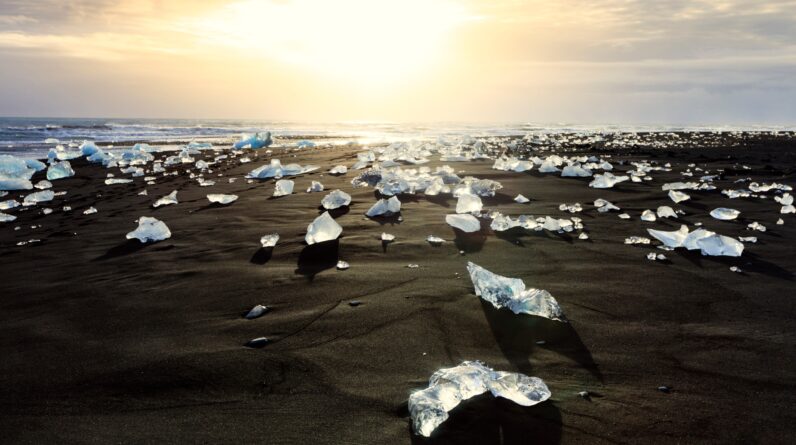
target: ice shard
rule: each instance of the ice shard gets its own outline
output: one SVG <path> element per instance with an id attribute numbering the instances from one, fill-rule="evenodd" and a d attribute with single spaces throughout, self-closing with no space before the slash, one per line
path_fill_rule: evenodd
<path id="1" fill-rule="evenodd" d="M 726 208 L 716 208 L 711 211 L 710 214 L 713 218 L 720 220 L 734 220 L 740 215 L 740 211 L 734 209 Z"/>
<path id="2" fill-rule="evenodd" d="M 476 295 L 489 302 L 497 308 L 506 308 L 517 314 L 523 313 L 542 317 L 557 321 L 566 322 L 563 312 L 554 297 L 545 290 L 530 288 L 526 289 L 524 282 L 520 279 L 504 277 L 493 273 L 469 261 L 467 268 L 474 286 Z"/>
<path id="3" fill-rule="evenodd" d="M 158 199 L 153 205 L 154 209 L 155 208 L 167 205 L 178 204 L 177 195 L 178 191 L 174 190 L 169 194 Z"/>
<path id="4" fill-rule="evenodd" d="M 260 240 L 261 244 L 263 248 L 270 248 L 274 247 L 277 243 L 279 239 L 279 235 L 276 233 L 272 233 L 274 234 L 270 234 L 262 236 Z"/>
<path id="5" fill-rule="evenodd" d="M 224 205 L 229 204 L 237 200 L 239 196 L 232 194 L 207 194 L 207 198 L 211 203 L 215 203 Z"/>
<path id="6" fill-rule="evenodd" d="M 346 174 L 348 170 L 346 166 L 344 165 L 338 165 L 329 170 L 328 174 L 335 175 L 341 175 Z"/>
<path id="7" fill-rule="evenodd" d="M 480 231 L 480 222 L 477 218 L 472 215 L 468 214 L 448 214 L 445 219 L 447 224 L 464 232 L 470 233 Z"/>
<path id="8" fill-rule="evenodd" d="M 336 209 L 350 204 L 352 199 L 350 195 L 340 190 L 334 190 L 331 192 L 322 199 L 321 204 L 325 209 L 330 210 Z"/>
<path id="9" fill-rule="evenodd" d="M 469 194 L 461 194 L 458 199 L 456 209 L 456 213 L 462 214 L 465 213 L 476 213 L 481 211 L 483 205 L 481 199 L 477 196 Z"/>
<path id="10" fill-rule="evenodd" d="M 630 179 L 628 176 L 616 176 L 611 173 L 607 172 L 601 175 L 599 174 L 594 174 L 594 179 L 589 183 L 589 187 L 602 189 L 605 188 L 612 188 L 616 184 L 626 181 Z"/>
<path id="11" fill-rule="evenodd" d="M 277 197 L 289 195 L 293 193 L 294 185 L 294 181 L 282 179 L 277 181 L 276 180 L 273 196 Z"/>
<path id="12" fill-rule="evenodd" d="M 530 200 L 526 197 L 521 194 L 518 194 L 514 199 L 515 202 L 523 204 L 524 203 L 528 203 Z"/>
<path id="13" fill-rule="evenodd" d="M 366 216 L 370 217 L 381 216 L 389 216 L 400 212 L 401 208 L 401 203 L 396 196 L 392 196 L 391 198 L 387 199 L 382 199 L 377 202 L 366 212 Z"/>
<path id="14" fill-rule="evenodd" d="M 46 177 L 50 181 L 64 178 L 74 176 L 76 171 L 73 170 L 69 161 L 63 161 L 61 162 L 56 162 L 52 164 L 48 167 Z"/>
<path id="15" fill-rule="evenodd" d="M 250 135 L 243 135 L 240 141 L 236 142 L 233 147 L 236 149 L 241 149 L 246 148 L 257 149 L 264 148 L 270 146 L 273 142 L 270 132 L 266 131 L 267 132 L 260 132 Z"/>
<path id="16" fill-rule="evenodd" d="M 413 392 L 408 399 L 408 407 L 412 421 L 414 432 L 419 435 L 429 437 L 435 429 L 449 417 L 448 413 L 461 402 L 489 391 L 493 396 L 507 399 L 522 406 L 532 406 L 546 400 L 551 396 L 551 392 L 541 379 L 518 373 L 496 371 L 477 361 L 465 361 L 456 367 L 440 369 L 431 376 L 428 388 Z"/>
<path id="17" fill-rule="evenodd" d="M 670 190 L 668 194 L 669 197 L 673 202 L 678 203 L 688 200 L 691 198 L 688 194 L 674 190 Z"/>
<path id="18" fill-rule="evenodd" d="M 171 237 L 171 232 L 164 222 L 152 217 L 141 216 L 138 221 L 139 227 L 126 235 L 126 239 L 138 239 L 141 243 L 155 242 L 167 239 Z"/>
<path id="19" fill-rule="evenodd" d="M 324 212 L 323 214 L 316 218 L 313 222 L 308 225 L 307 232 L 305 239 L 306 243 L 310 245 L 337 239 L 342 232 L 342 227 L 330 216 L 328 212 Z"/>

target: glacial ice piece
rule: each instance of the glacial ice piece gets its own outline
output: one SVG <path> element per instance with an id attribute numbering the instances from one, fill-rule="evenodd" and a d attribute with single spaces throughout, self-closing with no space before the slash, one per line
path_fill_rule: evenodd
<path id="1" fill-rule="evenodd" d="M 259 304 L 255 306 L 250 310 L 249 310 L 245 316 L 246 319 L 255 319 L 260 317 L 271 309 L 266 306 Z"/>
<path id="2" fill-rule="evenodd" d="M 592 172 L 589 170 L 583 167 L 579 164 L 574 164 L 572 165 L 568 165 L 563 168 L 561 174 L 562 177 L 587 177 L 592 176 Z"/>
<path id="3" fill-rule="evenodd" d="M 521 194 L 518 194 L 514 199 L 514 201 L 521 204 L 528 203 L 530 200 L 526 197 Z"/>
<path id="4" fill-rule="evenodd" d="M 171 232 L 164 222 L 152 217 L 141 216 L 138 221 L 139 227 L 126 235 L 126 239 L 138 239 L 141 243 L 155 242 L 167 239 L 171 237 Z"/>
<path id="5" fill-rule="evenodd" d="M 41 190 L 49 189 L 53 186 L 51 182 L 47 180 L 41 180 L 34 184 L 34 188 Z"/>
<path id="6" fill-rule="evenodd" d="M 11 222 L 17 219 L 17 217 L 6 213 L 0 212 L 0 222 Z"/>
<path id="7" fill-rule="evenodd" d="M 229 204 L 237 200 L 239 196 L 232 194 L 207 194 L 207 198 L 211 203 L 215 203 L 225 205 Z"/>
<path id="8" fill-rule="evenodd" d="M 123 184 L 132 183 L 133 181 L 132 179 L 118 178 L 108 178 L 103 182 L 107 185 Z"/>
<path id="9" fill-rule="evenodd" d="M 641 217 L 639 218 L 643 221 L 652 222 L 656 221 L 657 218 L 655 213 L 648 209 L 643 211 Z"/>
<path id="10" fill-rule="evenodd" d="M 483 205 L 481 199 L 477 196 L 469 194 L 461 194 L 458 199 L 456 209 L 456 213 L 462 214 L 465 213 L 477 213 L 481 211 Z"/>
<path id="11" fill-rule="evenodd" d="M 324 212 L 323 214 L 316 218 L 313 222 L 308 225 L 307 232 L 305 240 L 308 245 L 329 241 L 337 239 L 342 232 L 342 227 L 330 216 L 328 212 Z"/>
<path id="12" fill-rule="evenodd" d="M 484 197 L 491 197 L 495 196 L 496 191 L 504 188 L 500 182 L 488 179 L 479 179 L 469 176 L 462 179 L 453 192 L 454 197 L 459 197 L 464 194 L 469 194 Z"/>
<path id="13" fill-rule="evenodd" d="M 29 179 L 19 178 L 12 178 L 4 176 L 0 173 L 0 190 L 8 191 L 15 190 L 29 190 L 33 188 L 33 185 Z"/>
<path id="14" fill-rule="evenodd" d="M 35 192 L 28 195 L 24 197 L 23 204 L 24 206 L 28 206 L 35 205 L 41 202 L 51 201 L 55 197 L 55 193 L 51 190 L 45 190 L 43 191 Z"/>
<path id="15" fill-rule="evenodd" d="M 676 231 L 664 231 L 653 229 L 647 229 L 649 234 L 660 241 L 666 246 L 672 248 L 682 247 L 686 238 L 689 234 L 688 226 L 683 225 Z"/>
<path id="16" fill-rule="evenodd" d="M 670 190 L 668 194 L 669 197 L 673 202 L 678 203 L 688 200 L 691 198 L 688 194 L 674 190 Z"/>
<path id="17" fill-rule="evenodd" d="M 612 210 L 617 210 L 615 211 L 621 210 L 619 207 L 606 200 L 602 199 L 598 199 L 594 201 L 594 205 L 600 213 L 605 213 Z"/>
<path id="18" fill-rule="evenodd" d="M 523 313 L 542 317 L 557 321 L 566 322 L 566 319 L 557 301 L 545 290 L 532 288 L 526 289 L 524 282 L 520 279 L 504 277 L 493 273 L 469 261 L 467 267 L 477 295 L 497 308 L 507 308 L 516 314 Z"/>
<path id="19" fill-rule="evenodd" d="M 334 190 L 331 192 L 322 199 L 321 204 L 325 209 L 330 210 L 336 209 L 350 204 L 352 199 L 350 195 L 340 190 Z"/>
<path id="20" fill-rule="evenodd" d="M 324 190 L 324 187 L 320 182 L 316 181 L 312 181 L 310 186 L 309 188 L 308 186 L 307 193 L 316 192 L 320 192 Z"/>
<path id="21" fill-rule="evenodd" d="M 346 166 L 344 165 L 338 165 L 329 170 L 328 174 L 335 175 L 341 175 L 346 174 L 348 170 Z"/>
<path id="22" fill-rule="evenodd" d="M 270 248 L 274 247 L 277 243 L 279 239 L 279 235 L 276 233 L 272 233 L 274 234 L 270 234 L 262 236 L 260 240 L 261 244 L 263 248 Z"/>
<path id="23" fill-rule="evenodd" d="M 293 193 L 294 185 L 294 181 L 290 180 L 281 179 L 281 180 L 276 181 L 273 196 L 277 197 L 289 195 Z"/>
<path id="24" fill-rule="evenodd" d="M 612 188 L 615 184 L 626 181 L 630 179 L 628 176 L 616 176 L 609 172 L 605 172 L 603 175 L 595 174 L 593 180 L 589 183 L 589 187 L 601 189 L 608 188 Z"/>
<path id="25" fill-rule="evenodd" d="M 518 373 L 495 371 L 480 362 L 466 361 L 455 367 L 440 369 L 431 376 L 428 388 L 413 392 L 408 398 L 408 408 L 412 420 L 414 432 L 419 435 L 429 437 L 435 429 L 449 417 L 448 413 L 461 402 L 489 391 L 493 396 L 506 398 L 522 406 L 531 406 L 547 400 L 552 393 L 541 379 Z"/>
<path id="26" fill-rule="evenodd" d="M 389 216 L 401 212 L 401 203 L 396 196 L 392 196 L 391 198 L 387 199 L 381 199 L 377 202 L 366 212 L 366 216 L 370 217 L 381 216 Z"/>
<path id="27" fill-rule="evenodd" d="M 740 215 L 740 211 L 734 209 L 726 208 L 720 208 L 722 207 L 711 210 L 710 215 L 714 218 L 720 220 L 734 220 Z"/>
<path id="28" fill-rule="evenodd" d="M 781 207 L 780 212 L 782 214 L 792 214 L 796 213 L 796 206 L 795 206 L 791 204 L 789 205 L 785 205 Z"/>
<path id="29" fill-rule="evenodd" d="M 480 221 L 472 215 L 468 214 L 448 214 L 445 219 L 447 224 L 464 232 L 470 233 L 480 231 Z"/>
<path id="30" fill-rule="evenodd" d="M 775 201 L 779 203 L 783 206 L 790 206 L 794 204 L 794 197 L 789 193 L 785 193 L 781 196 L 776 196 L 774 197 Z"/>
<path id="31" fill-rule="evenodd" d="M 747 230 L 753 230 L 762 232 L 766 232 L 767 228 L 762 224 L 756 221 L 753 221 L 753 222 L 747 225 Z"/>
<path id="32" fill-rule="evenodd" d="M 350 264 L 348 262 L 341 260 L 339 260 L 336 265 L 336 268 L 339 270 L 346 270 L 350 268 Z"/>
<path id="33" fill-rule="evenodd" d="M 98 212 L 98 211 L 95 207 L 91 206 L 89 208 L 83 211 L 83 214 L 86 215 L 94 214 Z"/>
<path id="34" fill-rule="evenodd" d="M 267 132 L 260 132 L 253 134 L 244 134 L 239 142 L 237 142 L 232 146 L 236 149 L 241 149 L 245 148 L 258 149 L 268 147 L 273 143 L 270 132 L 266 131 Z"/>
<path id="35" fill-rule="evenodd" d="M 441 245 L 445 240 L 439 237 L 433 235 L 429 235 L 426 239 L 427 242 L 432 245 L 437 246 Z"/>
<path id="36" fill-rule="evenodd" d="M 290 164 L 283 166 L 279 159 L 272 159 L 270 163 L 257 168 L 248 173 L 246 177 L 250 179 L 259 179 L 278 178 L 286 176 L 295 176 L 316 170 L 320 167 L 310 165 L 304 166 L 296 164 Z"/>
<path id="37" fill-rule="evenodd" d="M 63 161 L 61 162 L 55 162 L 49 166 L 46 175 L 48 180 L 50 181 L 64 178 L 74 176 L 76 172 L 73 170 L 69 161 Z"/>
<path id="38" fill-rule="evenodd" d="M 671 207 L 667 206 L 659 206 L 656 213 L 658 218 L 678 218 L 678 216 L 674 210 Z"/>
<path id="39" fill-rule="evenodd" d="M 158 199 L 153 205 L 154 208 L 167 205 L 178 204 L 177 195 L 178 191 L 174 190 L 169 194 L 165 196 Z"/>
<path id="40" fill-rule="evenodd" d="M 701 250 L 702 255 L 719 256 L 731 256 L 736 257 L 741 255 L 744 249 L 744 244 L 733 238 L 720 235 L 702 228 L 689 232 L 688 226 L 682 225 L 678 231 L 661 231 L 652 229 L 648 229 L 649 234 L 659 240 L 666 246 L 670 248 L 684 247 L 689 250 Z"/>
<path id="41" fill-rule="evenodd" d="M 395 235 L 390 234 L 383 232 L 381 235 L 381 240 L 386 243 L 387 243 L 391 242 L 395 240 Z"/>
<path id="42" fill-rule="evenodd" d="M 743 243 L 733 238 L 713 233 L 714 234 L 702 238 L 697 241 L 697 245 L 701 251 L 702 255 L 717 256 L 723 256 L 740 257 L 744 249 Z"/>

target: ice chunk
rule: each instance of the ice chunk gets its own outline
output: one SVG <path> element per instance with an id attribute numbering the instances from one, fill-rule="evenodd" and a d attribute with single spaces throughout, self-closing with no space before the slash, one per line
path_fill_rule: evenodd
<path id="1" fill-rule="evenodd" d="M 445 219 L 447 224 L 464 232 L 470 233 L 475 232 L 480 230 L 480 222 L 477 218 L 472 215 L 468 214 L 448 214 Z"/>
<path id="2" fill-rule="evenodd" d="M 278 178 L 286 176 L 293 176 L 317 170 L 319 167 L 310 165 L 304 166 L 296 164 L 290 164 L 283 166 L 279 159 L 272 159 L 270 164 L 262 166 L 248 173 L 246 177 L 252 179 L 257 179 Z"/>
<path id="3" fill-rule="evenodd" d="M 395 235 L 390 234 L 382 232 L 381 239 L 384 242 L 391 242 L 395 240 Z"/>
<path id="4" fill-rule="evenodd" d="M 12 200 L 8 200 L 0 202 L 0 210 L 7 210 L 15 208 L 21 205 L 17 200 L 11 199 Z"/>
<path id="5" fill-rule="evenodd" d="M 741 256 L 744 249 L 743 243 L 733 238 L 713 233 L 712 235 L 702 238 L 697 241 L 697 244 L 701 251 L 702 255 L 719 256 L 727 256 L 736 257 Z"/>
<path id="6" fill-rule="evenodd" d="M 17 217 L 6 213 L 0 212 L 0 222 L 11 222 L 17 219 Z"/>
<path id="7" fill-rule="evenodd" d="M 781 196 L 775 196 L 774 199 L 783 206 L 790 206 L 794 204 L 794 197 L 789 193 L 785 193 Z"/>
<path id="8" fill-rule="evenodd" d="M 469 261 L 467 268 L 474 286 L 476 295 L 489 302 L 497 308 L 507 308 L 516 314 L 522 313 L 547 318 L 552 320 L 566 322 L 563 312 L 557 302 L 550 293 L 544 290 L 532 288 L 527 289 L 523 281 L 519 279 L 506 277 L 495 274 Z"/>
<path id="9" fill-rule="evenodd" d="M 691 198 L 688 194 L 674 190 L 670 190 L 668 194 L 669 197 L 673 202 L 678 203 L 688 200 Z"/>
<path id="10" fill-rule="evenodd" d="M 156 208 L 158 207 L 167 205 L 178 204 L 177 195 L 178 191 L 174 190 L 169 194 L 157 200 L 152 206 Z"/>
<path id="11" fill-rule="evenodd" d="M 43 191 L 35 192 L 28 195 L 24 197 L 23 204 L 24 206 L 28 206 L 35 205 L 41 202 L 51 201 L 55 197 L 55 193 L 51 190 L 45 190 Z"/>
<path id="12" fill-rule="evenodd" d="M 437 237 L 433 235 L 429 235 L 426 239 L 428 243 L 437 246 L 442 244 L 445 240 L 441 238 Z"/>
<path id="13" fill-rule="evenodd" d="M 36 189 L 43 190 L 51 188 L 53 186 L 51 182 L 47 180 L 39 180 L 34 186 Z"/>
<path id="14" fill-rule="evenodd" d="M 630 237 L 629 237 L 624 240 L 624 244 L 629 244 L 633 245 L 638 244 L 642 244 L 646 245 L 650 244 L 651 240 L 649 238 L 636 236 L 632 236 Z"/>
<path id="15" fill-rule="evenodd" d="M 56 162 L 50 165 L 47 171 L 47 179 L 51 181 L 68 177 L 74 176 L 75 172 L 72 168 L 69 161 L 63 161 L 61 162 Z"/>
<path id="16" fill-rule="evenodd" d="M 688 226 L 682 225 L 677 231 L 664 231 L 652 229 L 647 229 L 648 233 L 655 238 L 662 242 L 665 246 L 673 248 L 682 247 L 686 238 L 689 234 Z"/>
<path id="17" fill-rule="evenodd" d="M 366 213 L 367 217 L 384 216 L 389 216 L 400 212 L 401 208 L 401 203 L 396 196 L 392 196 L 391 198 L 387 199 L 382 199 L 375 203 Z"/>
<path id="18" fill-rule="evenodd" d="M 171 237 L 171 232 L 164 222 L 152 217 L 141 216 L 138 221 L 139 227 L 126 235 L 126 239 L 138 239 L 141 243 L 155 242 L 167 239 Z"/>
<path id="19" fill-rule="evenodd" d="M 272 233 L 274 234 L 270 234 L 262 236 L 260 240 L 261 244 L 263 248 L 270 248 L 274 247 L 277 243 L 279 239 L 279 235 L 276 233 Z"/>
<path id="20" fill-rule="evenodd" d="M 289 195 L 293 193 L 294 185 L 294 181 L 284 179 L 276 181 L 273 196 L 277 197 Z"/>
<path id="21" fill-rule="evenodd" d="M 663 243 L 666 247 L 673 248 L 684 247 L 690 250 L 701 250 L 702 255 L 721 256 L 740 256 L 744 249 L 743 243 L 733 238 L 727 237 L 701 228 L 689 233 L 687 226 L 682 225 L 679 230 L 670 232 L 648 229 L 649 234 Z"/>
<path id="22" fill-rule="evenodd" d="M 305 239 L 306 243 L 310 245 L 323 242 L 337 239 L 342 232 L 342 227 L 330 216 L 328 212 L 324 212 L 323 214 L 316 218 L 313 222 L 308 225 L 307 232 Z"/>
<path id="23" fill-rule="evenodd" d="M 324 190 L 324 187 L 320 182 L 316 181 L 312 181 L 310 186 L 309 188 L 308 186 L 307 193 L 316 192 L 320 192 Z"/>
<path id="24" fill-rule="evenodd" d="M 515 202 L 523 204 L 524 203 L 528 203 L 530 200 L 526 197 L 521 194 L 518 194 L 514 199 Z"/>
<path id="25" fill-rule="evenodd" d="M 481 200 L 478 196 L 467 194 L 463 194 L 459 196 L 456 208 L 456 213 L 462 214 L 463 213 L 476 213 L 481 211 L 483 205 Z"/>
<path id="26" fill-rule="evenodd" d="M 330 210 L 339 208 L 350 204 L 352 199 L 350 195 L 340 190 L 334 190 L 331 192 L 322 199 L 321 204 L 325 209 Z"/>
<path id="27" fill-rule="evenodd" d="M 740 215 L 740 211 L 734 209 L 726 208 L 716 208 L 709 213 L 714 218 L 720 220 L 734 220 Z"/>
<path id="28" fill-rule="evenodd" d="M 659 206 L 657 209 L 657 217 L 660 218 L 678 218 L 677 214 L 676 213 L 671 207 L 667 206 Z"/>
<path id="29" fill-rule="evenodd" d="M 249 310 L 245 316 L 246 319 L 255 319 L 260 317 L 264 314 L 270 310 L 267 306 L 262 305 L 258 305 L 254 306 L 251 310 Z"/>
<path id="30" fill-rule="evenodd" d="M 116 178 L 108 178 L 103 182 L 107 185 L 123 184 L 132 183 L 133 181 L 132 179 Z"/>
<path id="31" fill-rule="evenodd" d="M 232 194 L 208 194 L 207 199 L 212 203 L 216 203 L 225 205 L 233 202 L 237 200 L 239 196 Z"/>
<path id="32" fill-rule="evenodd" d="M 598 208 L 598 212 L 603 213 L 613 210 L 620 211 L 618 210 L 622 210 L 617 206 L 606 200 L 602 199 L 598 199 L 594 201 L 594 206 Z"/>
<path id="33" fill-rule="evenodd" d="M 747 230 L 753 230 L 762 232 L 766 232 L 766 227 L 762 224 L 756 221 L 753 222 L 747 225 Z"/>
<path id="34" fill-rule="evenodd" d="M 642 212 L 640 219 L 644 221 L 650 222 L 654 222 L 657 218 L 655 213 L 650 210 L 647 209 Z"/>
<path id="35" fill-rule="evenodd" d="M 329 170 L 329 174 L 334 175 L 341 175 L 346 174 L 348 170 L 346 166 L 344 165 L 338 165 Z"/>
<path id="36" fill-rule="evenodd" d="M 466 361 L 453 368 L 440 369 L 431 376 L 428 388 L 414 392 L 409 396 L 408 407 L 412 420 L 414 432 L 428 438 L 435 429 L 449 417 L 448 413 L 461 402 L 489 391 L 493 396 L 506 398 L 522 406 L 531 406 L 547 400 L 552 393 L 541 379 L 518 373 L 495 371 L 479 362 Z"/>
<path id="37" fill-rule="evenodd" d="M 616 184 L 629 180 L 629 176 L 616 176 L 609 172 L 607 172 L 601 175 L 599 174 L 594 174 L 594 179 L 589 183 L 589 187 L 602 189 L 607 188 L 612 188 Z"/>
<path id="38" fill-rule="evenodd" d="M 84 213 L 82 214 L 87 215 L 94 214 L 98 212 L 98 210 L 94 207 L 92 206 L 82 212 Z"/>
<path id="39" fill-rule="evenodd" d="M 237 142 L 232 146 L 236 149 L 241 149 L 245 148 L 258 149 L 268 147 L 273 143 L 270 132 L 266 131 L 267 132 L 260 132 L 253 134 L 244 134 L 239 142 Z"/>
<path id="40" fill-rule="evenodd" d="M 789 205 L 785 205 L 781 207 L 780 212 L 782 214 L 792 214 L 796 213 L 796 206 L 795 206 L 791 204 Z"/>
<path id="41" fill-rule="evenodd" d="M 346 270 L 351 267 L 350 266 L 349 263 L 345 261 L 339 260 L 336 266 L 337 269 L 340 270 Z"/>
<path id="42" fill-rule="evenodd" d="M 563 168 L 561 174 L 562 177 L 587 177 L 592 176 L 592 172 L 578 164 L 574 164 L 572 165 L 568 165 Z"/>

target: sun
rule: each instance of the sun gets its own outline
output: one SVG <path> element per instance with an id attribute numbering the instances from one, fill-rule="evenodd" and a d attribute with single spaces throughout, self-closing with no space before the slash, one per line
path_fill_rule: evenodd
<path id="1" fill-rule="evenodd" d="M 263 58 L 293 66 L 362 87 L 389 85 L 410 75 L 432 69 L 443 56 L 452 31 L 460 24 L 471 19 L 462 5 L 450 0 L 406 0 L 394 1 L 360 0 L 318 1 L 309 0 L 275 1 L 244 0 L 228 4 L 195 22 L 195 26 L 206 43 L 228 47 L 255 58 Z"/>

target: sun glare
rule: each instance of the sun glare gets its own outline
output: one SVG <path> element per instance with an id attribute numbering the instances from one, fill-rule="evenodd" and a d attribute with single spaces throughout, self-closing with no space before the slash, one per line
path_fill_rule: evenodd
<path id="1" fill-rule="evenodd" d="M 319 74 L 363 88 L 388 85 L 413 73 L 426 73 L 444 56 L 447 37 L 457 25 L 470 19 L 461 5 L 447 0 L 436 1 L 408 0 L 389 2 L 366 0 L 319 1 L 305 0 L 264 2 L 253 0 L 248 0 L 230 4 L 194 24 L 208 43 L 230 47 L 248 53 L 253 59 L 260 58 L 296 65 Z"/>

